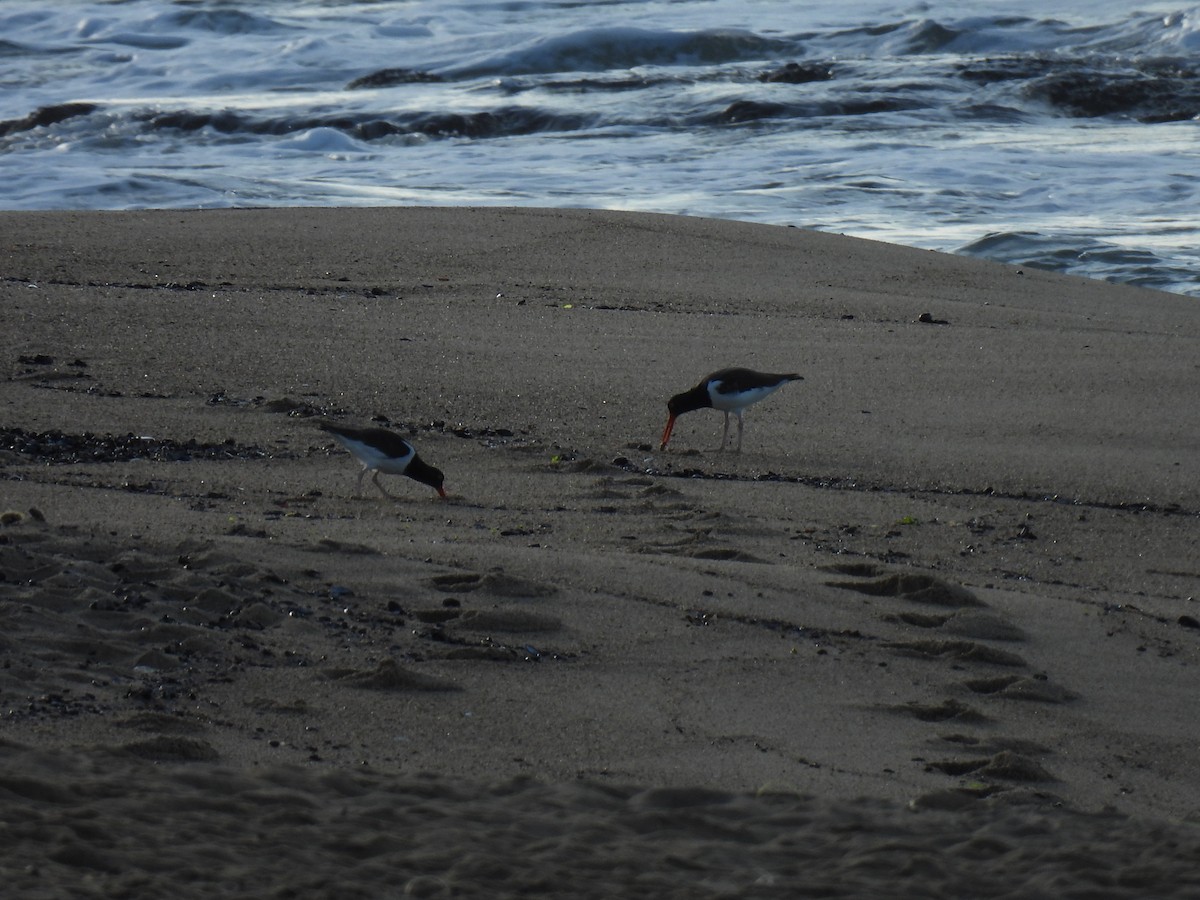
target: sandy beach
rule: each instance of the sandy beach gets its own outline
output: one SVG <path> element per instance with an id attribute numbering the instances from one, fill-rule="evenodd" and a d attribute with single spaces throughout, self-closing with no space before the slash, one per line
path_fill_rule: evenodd
<path id="1" fill-rule="evenodd" d="M 0 213 L 4 277 L 0 282 L 0 699 L 0 833 L 9 845 L 0 873 L 13 897 L 1200 897 L 1200 551 L 1200 308 L 1194 299 L 792 228 L 584 209 L 390 209 Z M 742 453 L 716 452 L 723 417 L 712 409 L 681 416 L 667 451 L 658 450 L 669 396 L 727 365 L 804 376 L 748 410 Z M 447 499 L 405 477 L 380 477 L 396 500 L 355 488 L 359 466 L 317 422 L 391 428 L 446 474 Z"/>

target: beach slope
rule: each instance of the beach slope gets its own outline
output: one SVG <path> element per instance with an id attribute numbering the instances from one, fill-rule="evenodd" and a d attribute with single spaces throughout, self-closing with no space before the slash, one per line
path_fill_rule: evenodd
<path id="1" fill-rule="evenodd" d="M 520 209 L 297 209 L 0 214 L 0 411 L 1 788 L 12 847 L 2 875 L 21 895 L 330 896 L 501 896 L 516 892 L 598 896 L 884 896 L 903 877 L 913 895 L 1195 896 L 1200 722 L 1194 711 L 1200 650 L 1200 305 L 1193 299 L 792 228 L 622 212 Z M 668 398 L 725 365 L 803 376 L 748 410 L 742 453 L 716 452 L 722 414 L 708 409 L 681 416 L 668 451 L 658 450 Z M 412 479 L 383 475 L 384 498 L 318 421 L 393 429 L 445 474 L 446 500 Z"/>

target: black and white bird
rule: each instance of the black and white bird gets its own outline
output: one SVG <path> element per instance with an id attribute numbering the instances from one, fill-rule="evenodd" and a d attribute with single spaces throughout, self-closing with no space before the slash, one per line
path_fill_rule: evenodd
<path id="1" fill-rule="evenodd" d="M 692 389 L 671 397 L 668 403 L 669 418 L 662 436 L 660 449 L 665 451 L 678 415 L 705 408 L 713 408 L 724 412 L 725 418 L 720 450 L 724 450 L 729 437 L 730 414 L 736 415 L 738 436 L 736 452 L 740 452 L 744 427 L 743 413 L 746 408 L 761 400 L 789 382 L 803 379 L 801 375 L 765 373 L 743 368 L 727 368 L 711 373 Z"/>
<path id="2" fill-rule="evenodd" d="M 381 493 L 390 498 L 395 499 L 377 480 L 380 473 L 406 476 L 435 489 L 442 498 L 446 497 L 443 473 L 420 458 L 413 446 L 394 432 L 381 428 L 364 428 L 321 422 L 320 428 L 334 436 L 362 465 L 356 485 L 356 494 L 361 493 L 362 478 L 368 471 L 372 471 L 372 480 Z"/>

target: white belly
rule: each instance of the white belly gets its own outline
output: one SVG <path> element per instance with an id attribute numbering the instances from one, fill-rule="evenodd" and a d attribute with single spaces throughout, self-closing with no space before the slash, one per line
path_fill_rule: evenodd
<path id="1" fill-rule="evenodd" d="M 714 409 L 729 412 L 739 411 L 766 397 L 778 389 L 781 384 L 751 389 L 735 393 L 720 393 L 717 389 L 721 382 L 712 382 L 708 387 L 708 392 Z"/>

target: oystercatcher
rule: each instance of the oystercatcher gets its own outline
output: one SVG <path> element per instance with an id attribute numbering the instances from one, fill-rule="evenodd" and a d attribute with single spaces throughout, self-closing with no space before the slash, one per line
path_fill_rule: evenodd
<path id="1" fill-rule="evenodd" d="M 379 473 L 403 475 L 434 488 L 442 498 L 447 497 L 443 488 L 444 476 L 442 472 L 424 462 L 410 443 L 391 431 L 381 428 L 364 428 L 320 422 L 320 428 L 331 434 L 356 457 L 363 467 L 356 484 L 356 495 L 360 493 L 362 480 L 367 471 L 371 471 L 374 484 L 387 497 L 397 499 L 378 482 Z"/>
<path id="2" fill-rule="evenodd" d="M 706 376 L 699 384 L 687 391 L 674 396 L 668 401 L 669 418 L 662 436 L 660 450 L 665 450 L 677 417 L 685 413 L 704 408 L 714 408 L 725 412 L 724 430 L 719 451 L 724 450 L 729 434 L 730 412 L 737 416 L 738 440 L 736 452 L 740 452 L 744 425 L 743 412 L 747 407 L 767 396 L 788 382 L 802 379 L 801 375 L 764 373 L 742 368 L 726 368 Z"/>

